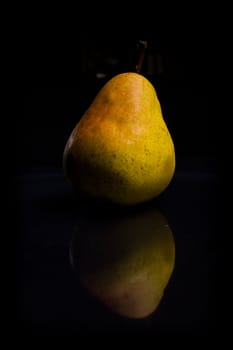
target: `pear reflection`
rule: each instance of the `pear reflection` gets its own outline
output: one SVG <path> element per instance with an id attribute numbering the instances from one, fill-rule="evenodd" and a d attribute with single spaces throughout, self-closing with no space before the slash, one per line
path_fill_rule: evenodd
<path id="1" fill-rule="evenodd" d="M 174 269 L 175 257 L 175 244 L 172 232 L 164 215 L 155 208 L 149 208 L 142 210 L 131 211 L 108 216 L 99 213 L 93 217 L 89 217 L 76 231 L 71 242 L 70 253 L 71 265 L 75 270 L 82 285 L 87 291 L 117 314 L 131 318 L 144 318 L 154 312 L 160 303 L 169 280 Z"/>

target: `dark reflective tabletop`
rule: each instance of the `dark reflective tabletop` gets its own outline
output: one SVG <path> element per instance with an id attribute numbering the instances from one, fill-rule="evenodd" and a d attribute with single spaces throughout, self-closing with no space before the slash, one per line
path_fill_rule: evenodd
<path id="1" fill-rule="evenodd" d="M 132 208 L 124 209 L 107 205 L 98 205 L 76 198 L 65 178 L 61 169 L 32 169 L 18 173 L 16 182 L 17 186 L 17 220 L 18 232 L 16 249 L 17 309 L 17 328 L 21 330 L 21 334 L 56 335 L 77 335 L 107 332 L 117 334 L 123 333 L 182 334 L 206 335 L 215 329 L 215 303 L 214 278 L 216 258 L 217 201 L 217 177 L 215 165 L 207 160 L 194 159 L 178 161 L 175 175 L 169 187 L 157 198 L 145 204 Z"/>

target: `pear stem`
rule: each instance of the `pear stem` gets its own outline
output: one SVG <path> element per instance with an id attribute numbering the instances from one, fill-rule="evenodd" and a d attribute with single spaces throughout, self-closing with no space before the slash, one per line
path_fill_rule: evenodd
<path id="1" fill-rule="evenodd" d="M 138 43 L 138 60 L 136 64 L 136 73 L 140 73 L 144 58 L 145 52 L 146 47 L 147 49 L 147 41 L 142 41 L 141 39 Z"/>

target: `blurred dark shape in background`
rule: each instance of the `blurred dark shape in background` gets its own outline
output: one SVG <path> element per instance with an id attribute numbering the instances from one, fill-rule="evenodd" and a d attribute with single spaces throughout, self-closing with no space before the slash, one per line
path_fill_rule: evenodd
<path id="1" fill-rule="evenodd" d="M 75 44 L 68 40 L 63 39 L 62 44 L 63 54 L 59 57 L 59 33 L 57 44 L 54 38 L 50 41 L 51 47 L 45 44 L 43 52 L 36 58 L 37 66 L 35 68 L 39 77 L 45 67 L 47 72 L 54 74 L 55 78 L 41 83 L 41 87 L 36 80 L 28 84 L 24 91 L 24 112 L 22 118 L 16 124 L 17 134 L 16 161 L 18 170 L 34 167 L 62 167 L 62 155 L 65 144 L 72 130 L 90 104 L 101 87 L 114 75 L 127 71 L 135 71 L 137 55 L 137 44 L 139 40 L 147 40 L 147 46 L 141 71 L 153 84 L 157 92 L 163 112 L 164 118 L 171 133 L 176 149 L 177 160 L 185 158 L 200 158 L 206 161 L 214 162 L 216 158 L 216 153 L 213 122 L 209 113 L 208 87 L 206 57 L 203 42 L 199 35 L 186 33 L 181 30 L 172 30 L 167 35 L 165 31 L 148 30 L 144 34 L 133 30 L 124 33 L 120 32 L 108 36 L 93 29 L 92 31 L 83 31 L 78 34 Z M 67 70 L 67 76 L 71 78 L 71 86 L 65 88 L 61 78 L 59 82 L 60 72 L 58 63 L 62 63 L 61 56 L 65 58 L 61 71 Z M 40 54 L 38 49 L 33 55 Z M 41 57 L 46 52 L 47 57 Z"/>

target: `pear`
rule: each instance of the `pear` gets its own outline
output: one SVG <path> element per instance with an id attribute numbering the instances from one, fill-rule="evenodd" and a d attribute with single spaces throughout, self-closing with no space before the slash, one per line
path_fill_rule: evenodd
<path id="1" fill-rule="evenodd" d="M 108 80 L 98 93 L 89 107 L 74 128 L 66 144 L 63 155 L 63 166 L 65 175 L 72 185 L 74 189 L 86 197 L 95 198 L 123 205 L 132 205 L 147 201 L 157 196 L 165 190 L 171 181 L 175 170 L 175 152 L 173 140 L 163 117 L 161 106 L 155 89 L 151 82 L 141 74 L 133 72 L 127 72 L 119 74 Z"/>
<path id="2" fill-rule="evenodd" d="M 155 208 L 149 208 L 136 212 L 120 214 L 113 217 L 102 215 L 87 218 L 86 222 L 81 225 L 74 234 L 70 246 L 70 259 L 71 265 L 77 275 L 82 287 L 93 297 L 114 313 L 124 317 L 136 319 L 148 317 L 158 308 L 164 296 L 165 291 L 174 270 L 175 260 L 175 243 L 171 228 L 163 214 Z"/>

